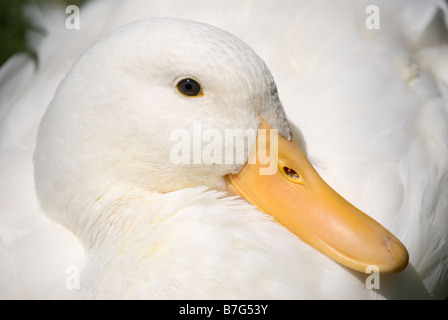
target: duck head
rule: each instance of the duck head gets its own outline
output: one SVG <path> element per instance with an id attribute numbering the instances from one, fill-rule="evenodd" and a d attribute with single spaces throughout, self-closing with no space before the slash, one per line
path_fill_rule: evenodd
<path id="1" fill-rule="evenodd" d="M 81 55 L 60 85 L 41 122 L 34 156 L 36 189 L 41 206 L 53 219 L 66 225 L 79 235 L 87 223 L 95 223 L 104 210 L 97 208 L 95 217 L 91 216 L 97 200 L 104 196 L 112 186 L 121 185 L 124 193 L 135 188 L 162 193 L 203 185 L 219 190 L 227 190 L 243 197 L 315 248 L 336 261 L 355 270 L 364 271 L 368 265 L 377 265 L 382 272 L 396 272 L 404 269 L 408 260 L 407 251 L 400 241 L 378 223 L 350 204 L 326 184 L 310 164 L 293 137 L 272 76 L 264 63 L 251 48 L 232 35 L 206 24 L 172 19 L 146 19 L 120 28 L 93 45 Z M 259 151 L 264 148 L 269 152 L 268 162 Z M 239 144 L 242 152 L 235 152 Z"/>

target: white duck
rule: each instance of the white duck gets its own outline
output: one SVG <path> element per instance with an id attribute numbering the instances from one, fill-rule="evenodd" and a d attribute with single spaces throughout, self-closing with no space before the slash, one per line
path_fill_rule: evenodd
<path id="1" fill-rule="evenodd" d="M 232 37 L 216 29 L 183 22 L 153 20 L 140 23 L 109 36 L 84 54 L 61 85 L 41 125 L 36 156 L 36 175 L 37 189 L 42 206 L 51 218 L 68 226 L 81 239 L 82 247 L 71 233 L 39 216 L 29 215 L 37 224 L 30 228 L 20 219 L 6 215 L 4 226 L 16 225 L 14 229 L 2 230 L 3 254 L 0 258 L 5 269 L 2 289 L 5 296 L 40 297 L 71 293 L 88 298 L 128 297 L 253 298 L 363 298 L 376 296 L 375 291 L 366 289 L 363 276 L 348 271 L 298 240 L 293 234 L 244 202 L 226 197 L 225 193 L 210 191 L 195 185 L 204 185 L 223 190 L 225 174 L 238 172 L 241 166 L 173 166 L 167 157 L 171 146 L 168 133 L 192 121 L 201 119 L 204 126 L 212 128 L 258 128 L 259 115 L 286 137 L 290 134 L 269 73 L 252 51 Z M 424 286 L 414 287 L 425 278 L 416 274 L 411 265 L 403 274 L 383 278 L 381 295 L 393 298 L 393 283 L 424 291 Z M 175 89 L 178 81 L 186 77 L 197 79 L 204 91 L 201 98 L 185 98 Z M 83 269 L 80 290 L 67 291 L 65 269 L 72 264 Z M 159 42 L 175 56 L 160 55 L 143 41 L 135 43 L 133 38 L 147 32 L 151 31 L 151 41 Z M 207 45 L 220 58 L 210 63 L 210 53 L 195 49 L 205 44 L 199 40 L 209 32 Z M 14 158 L 21 151 L 3 141 L 2 150 L 15 150 L 10 153 Z M 174 31 L 181 26 L 191 32 L 179 38 Z M 318 154 L 307 138 L 307 153 Z M 2 126 L 2 137 L 8 137 L 7 126 Z M 118 48 L 114 43 L 117 37 L 124 37 Z M 442 285 L 447 282 L 442 273 L 438 278 Z M 332 162 L 319 160 L 328 168 Z M 169 34 L 177 41 L 165 41 Z M 92 100 L 101 102 L 92 109 Z M 37 248 L 35 258 L 29 251 Z M 196 47 L 188 47 L 195 41 L 199 42 Z M 58 262 L 52 261 L 56 252 Z M 88 254 L 84 258 L 83 246 Z M 216 48 L 233 48 L 221 51 Z"/>

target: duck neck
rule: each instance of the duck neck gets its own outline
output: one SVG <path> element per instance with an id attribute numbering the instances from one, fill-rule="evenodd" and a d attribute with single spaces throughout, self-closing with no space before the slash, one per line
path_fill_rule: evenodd
<path id="1" fill-rule="evenodd" d="M 119 241 L 129 238 L 135 238 L 134 230 L 136 226 L 143 223 L 150 224 L 156 211 L 153 207 L 153 203 L 157 203 L 157 199 L 162 195 L 132 186 L 116 184 L 104 192 L 88 199 L 84 198 L 83 205 L 70 208 L 72 212 L 71 216 L 76 218 L 65 222 L 79 238 L 81 242 L 88 251 L 113 246 Z M 76 204 L 80 201 L 72 201 Z"/>

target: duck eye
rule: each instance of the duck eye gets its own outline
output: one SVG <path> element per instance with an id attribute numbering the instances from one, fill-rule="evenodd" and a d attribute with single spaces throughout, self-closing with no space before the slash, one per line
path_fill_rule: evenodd
<path id="1" fill-rule="evenodd" d="M 188 78 L 186 79 L 180 80 L 177 85 L 178 90 L 184 95 L 192 97 L 194 96 L 198 96 L 202 95 L 202 91 L 201 87 L 198 82 L 192 79 Z"/>

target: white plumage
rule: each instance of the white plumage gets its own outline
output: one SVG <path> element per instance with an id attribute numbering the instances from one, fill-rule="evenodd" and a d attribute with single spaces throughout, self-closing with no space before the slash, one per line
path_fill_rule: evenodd
<path id="1" fill-rule="evenodd" d="M 0 298 L 80 297 L 85 298 L 360 298 L 445 298 L 448 294 L 448 90 L 447 86 L 448 50 L 444 3 L 416 1 L 379 2 L 381 29 L 372 31 L 365 27 L 367 2 L 339 1 L 335 3 L 327 1 L 265 1 L 206 2 L 202 1 L 153 3 L 96 1 L 81 9 L 81 30 L 66 30 L 64 8 L 53 8 L 45 13 L 30 8 L 29 15 L 49 33 L 37 44 L 39 68 L 34 71 L 32 62 L 19 54 L 0 69 L 0 195 Z M 59 83 L 81 52 L 92 43 L 120 25 L 137 19 L 152 16 L 167 16 L 207 22 L 232 33 L 250 45 L 265 62 L 275 79 L 284 108 L 294 132 L 322 177 L 342 195 L 391 230 L 409 248 L 410 264 L 401 274 L 382 276 L 380 290 L 368 290 L 365 285 L 366 275 L 350 271 L 320 254 L 244 201 L 226 197 L 225 193 L 198 187 L 159 194 L 131 185 L 112 187 L 95 205 L 121 215 L 99 215 L 94 223 L 48 214 L 57 221 L 66 223 L 76 234 L 48 218 L 39 208 L 35 194 L 32 159 L 39 122 Z M 68 290 L 66 284 L 68 266 L 77 266 L 82 270 L 79 290 Z M 115 210 L 107 206 L 120 198 L 122 206 Z M 79 186 L 79 195 L 88 197 L 89 190 Z M 56 176 L 68 173 L 49 166 Z M 176 182 L 190 184 L 179 176 L 174 177 Z M 219 79 L 218 75 L 210 73 L 211 81 Z M 218 178 L 212 187 L 220 188 Z M 205 184 L 206 176 L 197 179 Z M 94 229 L 81 229 L 90 224 Z"/>

